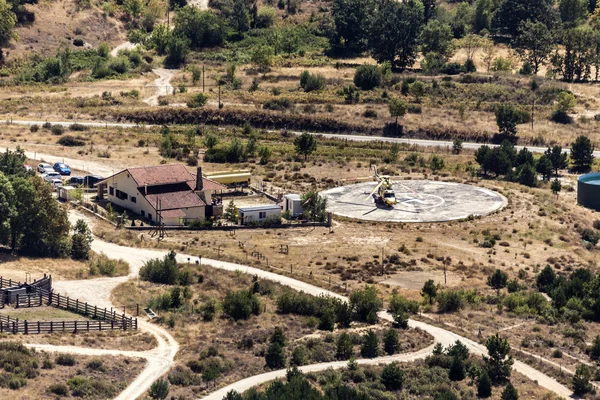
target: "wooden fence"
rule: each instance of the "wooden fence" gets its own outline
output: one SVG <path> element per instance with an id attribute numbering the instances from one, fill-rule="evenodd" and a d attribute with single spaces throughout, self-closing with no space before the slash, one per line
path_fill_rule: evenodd
<path id="1" fill-rule="evenodd" d="M 51 306 L 79 314 L 94 320 L 89 321 L 22 321 L 0 316 L 0 332 L 43 333 L 58 331 L 68 332 L 113 330 L 117 329 L 128 330 L 138 330 L 137 318 L 126 316 L 124 312 L 120 314 L 115 310 L 98 307 L 79 300 L 55 293 L 51 289 L 52 277 L 45 277 L 30 284 L 31 293 L 25 294 L 17 294 L 14 303 L 16 308 L 39 307 L 43 305 Z M 0 276 L 0 288 L 6 288 L 20 286 L 20 282 L 5 279 Z M 5 295 L 5 291 L 1 290 L 0 295 L 3 307 Z"/>
<path id="2" fill-rule="evenodd" d="M 4 290 L 0 289 L 0 309 L 4 308 L 5 302 L 5 298 L 6 294 Z"/>
<path id="3" fill-rule="evenodd" d="M 15 334 L 19 333 L 28 334 L 39 334 L 59 332 L 74 333 L 94 331 L 100 331 L 119 330 L 123 328 L 113 321 L 85 320 L 59 321 L 33 321 L 21 320 L 0 315 L 0 333 L 10 333 Z"/>

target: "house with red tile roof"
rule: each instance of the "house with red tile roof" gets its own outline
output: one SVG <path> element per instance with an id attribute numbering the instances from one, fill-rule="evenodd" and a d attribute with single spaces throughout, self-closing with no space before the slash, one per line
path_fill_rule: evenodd
<path id="1" fill-rule="evenodd" d="M 185 225 L 194 220 L 203 220 L 213 215 L 214 211 L 212 195 L 215 191 L 224 190 L 225 186 L 202 176 L 202 168 L 198 166 L 196 175 L 192 174 L 183 164 L 167 164 L 158 166 L 129 168 L 115 174 L 98 183 L 98 198 L 103 199 L 106 192 L 106 199 L 112 203 L 140 215 L 153 223 L 161 223 L 168 226 L 179 225 Z"/>

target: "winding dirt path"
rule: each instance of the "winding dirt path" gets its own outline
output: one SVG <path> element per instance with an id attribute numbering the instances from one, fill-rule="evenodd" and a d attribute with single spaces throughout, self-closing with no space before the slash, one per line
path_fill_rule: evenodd
<path id="1" fill-rule="evenodd" d="M 134 399 L 144 394 L 155 380 L 168 372 L 172 365 L 179 346 L 172 336 L 160 327 L 140 321 L 140 328 L 153 334 L 157 338 L 158 346 L 152 350 L 143 352 L 93 349 L 69 346 L 31 345 L 37 349 L 56 352 L 91 355 L 120 355 L 143 358 L 147 360 L 145 368 L 136 378 L 116 399 L 123 400 Z M 92 244 L 92 249 L 97 252 L 103 252 L 113 258 L 121 258 L 130 263 L 131 270 L 128 277 L 104 278 L 82 281 L 68 281 L 54 282 L 58 291 L 75 296 L 80 299 L 104 306 L 110 306 L 110 293 L 120 283 L 138 276 L 139 270 L 145 261 L 166 255 L 166 251 L 162 251 L 127 247 L 105 242 L 96 238 Z M 277 282 L 299 291 L 303 291 L 312 295 L 329 295 L 347 301 L 346 297 L 319 287 L 285 276 L 281 276 L 268 271 L 244 265 L 203 258 L 200 263 L 219 269 L 231 271 L 239 271 Z M 435 341 L 446 347 L 460 339 L 474 355 L 482 355 L 487 353 L 485 346 L 447 330 L 418 321 L 410 320 L 408 325 L 412 328 L 418 328 L 432 335 Z M 254 386 L 285 376 L 285 370 L 278 370 L 250 377 L 234 383 L 205 396 L 202 400 L 222 400 L 223 396 L 231 390 L 242 392 Z M 564 398 L 568 398 L 573 395 L 569 389 L 552 378 L 519 361 L 515 361 L 513 368 L 538 384 Z M 358 360 L 358 364 L 374 364 L 389 363 L 395 361 L 408 362 L 423 358 L 430 354 L 433 346 L 429 346 L 416 352 L 372 359 Z M 304 366 L 300 369 L 306 372 L 315 372 L 330 368 L 343 368 L 347 362 L 331 362 Z M 70 213 L 71 222 L 81 218 L 93 223 L 84 215 L 75 211 Z M 184 263 L 197 258 L 185 254 L 177 254 L 178 262 Z M 382 312 L 378 315 L 385 320 L 392 321 L 392 316 L 386 312 Z"/>
<path id="2" fill-rule="evenodd" d="M 175 75 L 179 70 L 165 69 L 161 68 L 157 68 L 152 70 L 158 77 L 156 80 L 146 86 L 153 89 L 154 93 L 153 95 L 143 100 L 146 103 L 152 106 L 159 106 L 159 97 L 168 95 L 173 94 L 173 87 L 170 82 Z"/>

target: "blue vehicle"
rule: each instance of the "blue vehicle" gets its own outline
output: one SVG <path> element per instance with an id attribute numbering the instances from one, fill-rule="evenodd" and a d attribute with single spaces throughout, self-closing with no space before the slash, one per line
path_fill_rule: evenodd
<path id="1" fill-rule="evenodd" d="M 71 174 L 71 170 L 68 165 L 58 162 L 54 164 L 53 169 L 61 175 L 65 175 L 69 176 Z"/>

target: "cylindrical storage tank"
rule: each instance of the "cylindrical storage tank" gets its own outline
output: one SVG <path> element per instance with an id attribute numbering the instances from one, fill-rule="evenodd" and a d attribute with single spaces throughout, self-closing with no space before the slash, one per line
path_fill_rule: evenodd
<path id="1" fill-rule="evenodd" d="M 578 204 L 588 208 L 600 211 L 600 173 L 592 173 L 583 175 L 578 178 L 577 199 Z"/>

